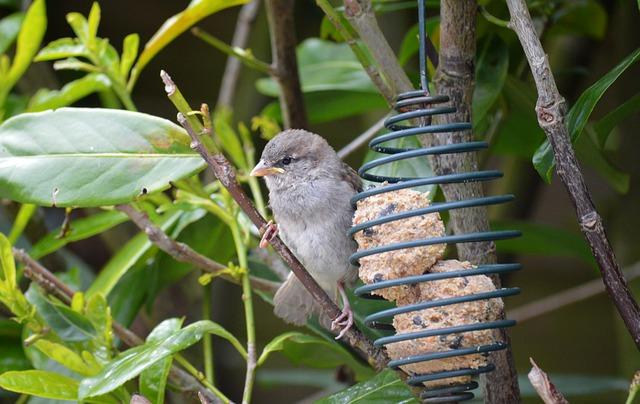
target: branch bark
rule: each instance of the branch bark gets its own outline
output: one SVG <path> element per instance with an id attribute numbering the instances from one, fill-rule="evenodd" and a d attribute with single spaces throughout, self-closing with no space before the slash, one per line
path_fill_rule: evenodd
<path id="1" fill-rule="evenodd" d="M 28 255 L 24 250 L 13 248 L 12 252 L 16 260 L 25 265 L 24 272 L 25 276 L 40 286 L 48 293 L 56 297 L 66 304 L 70 304 L 74 291 L 60 280 L 52 273 L 39 263 Z M 179 386 L 182 391 L 191 391 L 203 394 L 212 402 L 221 403 L 220 399 L 205 387 L 195 378 L 176 366 L 172 366 L 170 376 L 172 382 Z M 143 344 L 144 340 L 120 324 L 114 321 L 112 326 L 115 333 L 127 346 L 132 347 Z"/>
<path id="2" fill-rule="evenodd" d="M 271 39 L 272 59 L 272 66 L 275 76 L 280 88 L 279 98 L 285 128 L 293 128 L 304 129 L 308 128 L 308 122 L 299 76 L 296 55 L 296 41 L 294 19 L 294 8 L 295 0 L 267 0 L 265 4 L 268 18 Z"/>
<path id="3" fill-rule="evenodd" d="M 228 57 L 222 79 L 218 97 L 216 107 L 221 107 L 232 108 L 233 100 L 241 69 L 241 63 L 236 57 Z M 260 8 L 260 0 L 253 0 L 242 7 L 239 13 L 233 38 L 232 37 L 231 47 L 245 49 L 247 46 L 251 27 L 257 16 Z"/>
<path id="4" fill-rule="evenodd" d="M 601 217 L 597 212 L 589 191 L 586 185 L 572 146 L 564 120 L 567 110 L 565 101 L 558 91 L 547 56 L 538 37 L 530 15 L 524 0 L 506 0 L 511 16 L 509 25 L 517 34 L 527 59 L 537 88 L 538 96 L 536 111 L 539 125 L 543 130 L 553 149 L 556 163 L 556 171 L 564 184 L 574 206 L 580 227 L 590 247 L 598 265 L 607 292 L 613 301 L 636 345 L 640 348 L 640 308 L 635 300 L 619 267 L 614 253 L 606 234 Z"/>

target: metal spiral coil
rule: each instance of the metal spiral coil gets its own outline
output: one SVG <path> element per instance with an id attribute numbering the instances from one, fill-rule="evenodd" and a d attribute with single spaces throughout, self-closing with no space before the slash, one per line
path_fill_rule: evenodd
<path id="1" fill-rule="evenodd" d="M 354 208 L 357 202 L 371 196 L 403 189 L 431 185 L 488 181 L 502 177 L 502 173 L 494 170 L 458 173 L 421 178 L 383 176 L 369 173 L 372 169 L 394 162 L 418 157 L 456 153 L 474 152 L 489 147 L 486 142 L 476 141 L 420 148 L 405 148 L 385 146 L 388 141 L 413 136 L 456 132 L 470 130 L 472 126 L 468 121 L 443 124 L 431 124 L 431 117 L 454 113 L 457 108 L 441 105 L 450 101 L 447 96 L 429 95 L 426 73 L 424 0 L 419 0 L 420 60 L 421 90 L 411 91 L 400 95 L 395 105 L 397 113 L 385 120 L 385 126 L 390 132 L 373 139 L 368 145 L 374 151 L 389 155 L 367 163 L 360 168 L 358 173 L 363 179 L 388 185 L 366 190 L 354 196 L 351 201 Z M 504 230 L 451 235 L 407 241 L 380 246 L 359 251 L 350 257 L 351 264 L 357 265 L 360 258 L 392 251 L 445 243 L 450 244 L 501 240 L 520 236 L 520 232 Z M 473 301 L 511 296 L 519 293 L 519 288 L 502 288 L 493 291 L 423 302 L 381 311 L 367 316 L 363 322 L 371 328 L 395 330 L 389 321 L 394 315 L 431 308 Z M 380 298 L 370 295 L 372 291 L 403 285 L 409 285 L 451 278 L 507 273 L 520 269 L 520 264 L 496 264 L 442 273 L 432 273 L 378 282 L 357 288 L 355 294 L 361 297 Z M 427 207 L 383 216 L 354 226 L 350 230 L 350 235 L 378 225 L 417 216 L 458 209 L 499 204 L 514 200 L 513 195 L 502 195 L 431 204 Z M 503 319 L 387 336 L 377 339 L 373 345 L 380 346 L 414 339 L 514 326 L 516 321 Z M 389 362 L 388 367 L 395 369 L 403 365 L 444 358 L 497 351 L 507 348 L 506 342 L 497 342 L 493 344 L 418 354 Z M 430 403 L 470 400 L 475 396 L 469 391 L 478 387 L 478 382 L 470 382 L 423 390 L 421 398 Z M 495 366 L 491 364 L 483 367 L 411 375 L 406 382 L 418 387 L 424 382 L 463 376 L 474 376 L 494 370 Z M 418 120 L 422 125 L 411 125 Z"/>

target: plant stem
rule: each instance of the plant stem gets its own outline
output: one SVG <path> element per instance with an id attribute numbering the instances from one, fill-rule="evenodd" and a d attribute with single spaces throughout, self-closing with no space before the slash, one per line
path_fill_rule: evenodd
<path id="1" fill-rule="evenodd" d="M 228 398 L 212 384 L 208 381 L 204 374 L 197 369 L 180 354 L 174 354 L 174 360 L 178 363 L 190 374 L 194 377 L 208 389 L 212 392 L 224 403 L 231 403 L 230 399 Z"/>
<path id="2" fill-rule="evenodd" d="M 214 356 L 212 344 L 212 338 L 211 334 L 207 333 L 203 336 L 203 356 L 205 372 L 205 375 L 208 381 L 213 385 L 215 384 L 214 361 Z M 211 283 L 209 283 L 203 287 L 202 312 L 202 318 L 205 320 L 211 320 Z"/>

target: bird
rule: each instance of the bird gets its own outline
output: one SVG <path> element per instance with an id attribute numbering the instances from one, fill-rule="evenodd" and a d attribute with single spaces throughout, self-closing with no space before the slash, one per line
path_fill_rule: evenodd
<path id="1" fill-rule="evenodd" d="M 336 339 L 341 339 L 353 324 L 353 313 L 344 288 L 352 285 L 357 276 L 357 268 L 350 264 L 348 257 L 358 249 L 355 241 L 347 234 L 355 211 L 350 202 L 351 197 L 362 190 L 362 183 L 356 172 L 339 158 L 334 149 L 319 135 L 300 129 L 289 129 L 279 133 L 266 144 L 259 161 L 249 175 L 264 178 L 269 194 L 269 204 L 276 222 L 270 221 L 261 230 L 263 234 L 260 244 L 263 249 L 277 234 L 334 301 L 341 297 L 342 313 L 331 322 L 330 328 L 339 332 Z M 288 323 L 304 325 L 312 314 L 320 314 L 320 321 L 326 324 L 328 319 L 320 313 L 320 307 L 294 274 L 290 273 L 274 296 L 274 313 Z"/>

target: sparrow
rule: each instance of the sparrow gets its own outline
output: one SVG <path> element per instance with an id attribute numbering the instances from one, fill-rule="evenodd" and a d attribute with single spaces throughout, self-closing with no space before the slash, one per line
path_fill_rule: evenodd
<path id="1" fill-rule="evenodd" d="M 340 339 L 353 324 L 353 314 L 344 287 L 352 284 L 357 276 L 357 269 L 349 263 L 349 256 L 356 251 L 357 245 L 347 233 L 351 225 L 354 212 L 350 202 L 351 197 L 362 190 L 362 183 L 356 172 L 341 160 L 325 139 L 318 135 L 304 130 L 290 129 L 278 134 L 266 144 L 259 162 L 249 175 L 264 177 L 269 193 L 269 204 L 277 225 L 270 221 L 264 229 L 260 246 L 264 248 L 270 240 L 279 234 L 284 242 L 319 284 L 335 302 L 341 296 L 342 314 L 331 322 L 331 330 L 341 329 L 336 339 Z M 274 296 L 274 313 L 287 322 L 302 326 L 313 313 L 320 313 L 320 307 L 294 274 L 290 274 Z M 321 315 L 321 322 L 328 323 L 327 319 Z"/>

